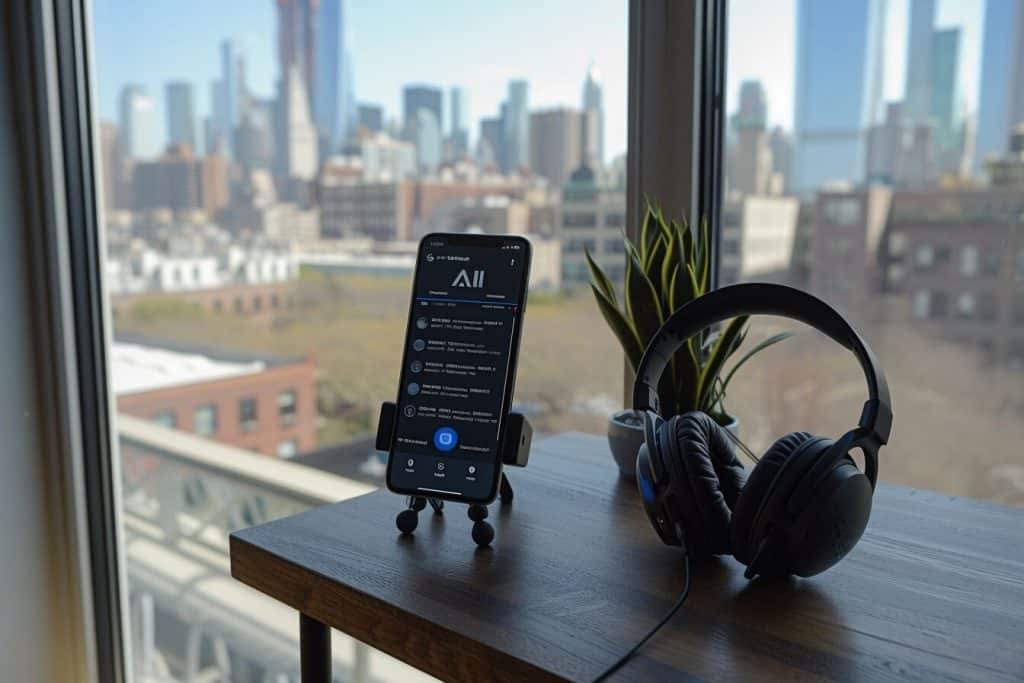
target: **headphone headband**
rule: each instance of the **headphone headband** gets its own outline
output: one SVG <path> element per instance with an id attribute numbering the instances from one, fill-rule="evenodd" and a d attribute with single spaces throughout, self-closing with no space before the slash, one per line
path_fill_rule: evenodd
<path id="1" fill-rule="evenodd" d="M 648 345 L 637 370 L 633 394 L 633 409 L 659 411 L 657 387 L 663 373 L 673 355 L 694 335 L 713 324 L 741 315 L 777 315 L 802 322 L 823 333 L 852 352 L 857 358 L 867 381 L 869 397 L 860 416 L 859 426 L 869 432 L 880 446 L 888 441 L 892 423 L 891 401 L 887 382 L 874 354 L 866 343 L 841 314 L 820 299 L 795 288 L 770 283 L 744 283 L 717 289 L 691 301 L 673 313 L 665 322 Z"/>

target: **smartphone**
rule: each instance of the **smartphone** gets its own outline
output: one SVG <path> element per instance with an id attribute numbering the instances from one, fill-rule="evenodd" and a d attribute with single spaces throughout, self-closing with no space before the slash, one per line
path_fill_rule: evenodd
<path id="1" fill-rule="evenodd" d="M 473 234 L 430 234 L 423 238 L 418 249 L 397 398 L 397 414 L 385 481 L 392 492 L 473 503 L 491 503 L 498 492 L 501 474 L 501 446 L 513 395 L 518 352 L 527 291 L 531 254 L 529 241 L 521 236 Z"/>

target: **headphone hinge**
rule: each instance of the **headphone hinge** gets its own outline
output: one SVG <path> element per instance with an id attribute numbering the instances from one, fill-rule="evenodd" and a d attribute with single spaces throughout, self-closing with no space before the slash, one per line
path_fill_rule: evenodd
<path id="1" fill-rule="evenodd" d="M 891 429 L 893 416 L 889 406 L 879 399 L 869 399 L 864 404 L 858 425 L 864 430 L 870 434 L 870 438 L 875 442 L 877 448 L 887 443 Z"/>

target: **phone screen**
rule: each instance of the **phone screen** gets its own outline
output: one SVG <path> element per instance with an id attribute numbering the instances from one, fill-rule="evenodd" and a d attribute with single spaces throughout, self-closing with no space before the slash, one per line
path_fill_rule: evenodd
<path id="1" fill-rule="evenodd" d="M 405 343 L 392 448 L 388 462 L 387 485 L 394 492 L 487 503 L 496 495 L 500 473 L 501 445 L 513 391 L 517 353 L 528 280 L 530 252 L 529 242 L 521 237 L 490 235 L 432 235 L 425 237 L 420 243 Z"/>

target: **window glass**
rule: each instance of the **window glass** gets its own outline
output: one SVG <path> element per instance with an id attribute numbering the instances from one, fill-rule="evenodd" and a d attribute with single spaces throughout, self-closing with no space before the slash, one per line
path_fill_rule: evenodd
<path id="1" fill-rule="evenodd" d="M 217 429 L 217 405 L 206 405 L 197 408 L 194 414 L 194 429 L 197 434 L 205 436 L 210 436 L 216 433 Z"/>
<path id="2" fill-rule="evenodd" d="M 886 372 L 894 403 L 894 430 L 879 464 L 883 481 L 1024 505 L 1024 369 L 1021 361 L 1024 335 L 1019 319 L 1024 288 L 1024 194 L 1020 140 L 1005 106 L 1009 84 L 1024 93 L 1018 42 L 985 27 L 1017 25 L 1018 3 L 938 0 L 729 0 L 726 81 L 725 209 L 760 201 L 800 203 L 790 238 L 782 246 L 793 257 L 770 272 L 754 272 L 752 265 L 769 247 L 752 238 L 767 231 L 759 221 L 725 221 L 722 236 L 739 231 L 719 252 L 721 271 L 740 281 L 769 280 L 807 289 L 841 311 L 871 344 Z M 838 437 L 856 423 L 866 391 L 857 363 L 845 350 L 800 324 L 769 316 L 755 319 L 746 346 L 783 330 L 798 334 L 758 355 L 738 372 L 730 384 L 725 407 L 740 419 L 740 436 L 759 454 L 778 437 L 797 429 Z"/>
<path id="3" fill-rule="evenodd" d="M 966 277 L 972 277 L 978 274 L 979 266 L 979 255 L 978 248 L 973 245 L 967 245 L 962 248 L 960 252 L 960 274 Z"/>
<path id="4" fill-rule="evenodd" d="M 220 447 L 190 454 L 196 439 L 162 442 L 139 427 L 122 437 L 128 584 L 137 679 L 263 681 L 298 680 L 295 628 L 282 628 L 277 609 L 249 591 L 241 602 L 209 587 L 232 584 L 225 568 L 228 531 L 308 508 L 308 471 L 382 487 L 384 474 L 372 445 L 380 403 L 395 398 L 417 241 L 430 231 L 526 234 L 533 246 L 531 295 L 526 309 L 514 408 L 529 415 L 538 436 L 571 430 L 603 435 L 623 396 L 623 353 L 593 300 L 583 249 L 588 248 L 621 288 L 624 258 L 628 3 L 624 0 L 572 0 L 487 3 L 380 0 L 179 0 L 173 3 L 93 0 L 91 18 L 102 217 L 115 341 L 131 346 L 132 376 L 148 380 L 134 387 L 115 384 L 120 419 L 149 421 L 158 413 L 177 410 L 177 429 L 217 441 Z M 411 681 L 415 674 L 396 661 L 371 652 L 367 680 Z M 348 671 L 350 649 L 336 643 L 340 671 Z M 259 483 L 268 464 L 274 480 Z"/>
<path id="5" fill-rule="evenodd" d="M 239 414 L 239 424 L 244 429 L 248 429 L 253 427 L 257 421 L 258 417 L 257 412 L 257 400 L 253 397 L 247 397 L 239 400 L 238 408 Z"/>
<path id="6" fill-rule="evenodd" d="M 153 422 L 165 427 L 174 428 L 177 426 L 177 417 L 175 411 L 165 411 L 155 415 L 153 418 Z"/>
<path id="7" fill-rule="evenodd" d="M 278 457 L 287 458 L 292 458 L 298 453 L 298 447 L 296 442 L 293 438 L 280 442 L 277 448 L 277 453 Z"/>
<path id="8" fill-rule="evenodd" d="M 289 422 L 294 420 L 297 412 L 297 397 L 295 391 L 288 391 L 278 394 L 278 412 L 283 422 Z"/>

